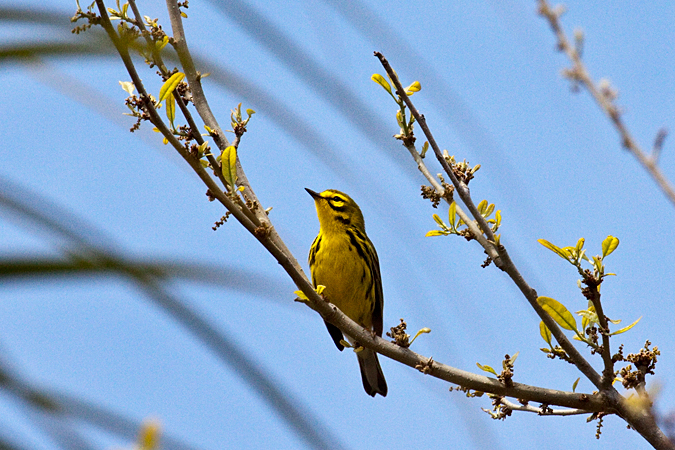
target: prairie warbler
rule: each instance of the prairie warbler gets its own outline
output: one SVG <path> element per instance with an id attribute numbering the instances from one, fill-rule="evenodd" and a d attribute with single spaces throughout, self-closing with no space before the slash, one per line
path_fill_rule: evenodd
<path id="1" fill-rule="evenodd" d="M 378 257 L 374 246 L 366 235 L 363 215 L 358 205 L 348 195 L 336 190 L 327 190 L 320 193 L 305 189 L 314 198 L 320 226 L 319 233 L 312 244 L 309 254 L 309 264 L 314 286 L 322 285 L 326 287 L 323 293 L 326 299 L 335 305 L 350 318 L 365 328 L 381 337 L 383 329 L 383 295 Z M 387 385 L 377 355 L 373 350 L 363 348 L 357 354 L 363 385 L 366 392 L 373 397 L 377 394 L 387 396 Z M 344 347 L 341 343 L 343 335 L 339 329 L 326 321 L 328 330 L 338 349 L 342 351 Z"/>

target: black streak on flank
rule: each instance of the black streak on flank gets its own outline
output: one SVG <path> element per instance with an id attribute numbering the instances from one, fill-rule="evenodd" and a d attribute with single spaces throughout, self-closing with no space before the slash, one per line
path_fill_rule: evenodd
<path id="1" fill-rule="evenodd" d="M 322 237 L 318 236 L 316 239 L 314 244 L 311 249 L 309 257 L 309 264 L 311 268 L 314 264 L 316 255 L 319 251 Z"/>
<path id="2" fill-rule="evenodd" d="M 360 244 L 355 235 L 354 231 L 351 229 L 347 229 L 346 231 L 350 239 L 350 243 L 355 247 L 357 252 L 359 256 L 363 261 L 367 263 L 368 259 L 365 253 L 363 248 Z"/>

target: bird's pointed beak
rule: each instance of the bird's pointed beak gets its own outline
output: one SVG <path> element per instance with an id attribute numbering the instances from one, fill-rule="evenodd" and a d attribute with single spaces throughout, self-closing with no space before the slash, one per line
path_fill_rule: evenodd
<path id="1" fill-rule="evenodd" d="M 321 198 L 320 194 L 308 188 L 305 188 L 306 191 L 315 199 Z"/>

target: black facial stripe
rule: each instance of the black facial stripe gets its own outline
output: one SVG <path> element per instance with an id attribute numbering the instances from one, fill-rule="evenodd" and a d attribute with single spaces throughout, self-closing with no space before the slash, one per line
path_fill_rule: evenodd
<path id="1" fill-rule="evenodd" d="M 335 218 L 336 220 L 344 224 L 345 225 L 350 225 L 351 222 L 349 218 L 342 216 L 339 215 L 335 216 Z"/>

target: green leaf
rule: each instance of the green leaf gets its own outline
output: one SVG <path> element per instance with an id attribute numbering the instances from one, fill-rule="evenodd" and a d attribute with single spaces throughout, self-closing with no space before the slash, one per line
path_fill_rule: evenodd
<path id="1" fill-rule="evenodd" d="M 171 93 L 167 96 L 166 103 L 166 113 L 167 117 L 171 123 L 173 125 L 175 117 L 175 105 L 176 103 L 174 95 Z"/>
<path id="2" fill-rule="evenodd" d="M 576 248 L 577 252 L 581 252 L 581 251 L 583 248 L 585 241 L 585 239 L 584 238 L 580 238 L 577 243 L 576 246 Z"/>
<path id="3" fill-rule="evenodd" d="M 562 253 L 566 255 L 566 259 L 571 260 L 573 256 L 576 249 L 575 247 L 566 246 L 559 249 L 563 252 Z"/>
<path id="4" fill-rule="evenodd" d="M 421 85 L 419 81 L 415 81 L 405 89 L 406 93 L 408 96 L 412 96 L 415 92 L 419 92 L 421 89 Z"/>
<path id="5" fill-rule="evenodd" d="M 119 81 L 119 83 L 124 91 L 126 91 L 129 95 L 133 95 L 133 93 L 135 89 L 133 82 L 127 81 Z"/>
<path id="6" fill-rule="evenodd" d="M 579 379 L 578 377 L 574 383 L 573 382 L 572 388 L 572 392 L 575 392 L 579 381 L 580 381 L 580 376 Z"/>
<path id="7" fill-rule="evenodd" d="M 641 320 L 642 316 L 639 318 L 631 324 L 621 329 L 616 331 L 609 334 L 611 336 L 623 333 L 629 330 L 633 327 Z"/>
<path id="8" fill-rule="evenodd" d="M 425 141 L 422 147 L 422 150 L 419 157 L 424 158 L 429 147 L 429 145 L 428 141 Z"/>
<path id="9" fill-rule="evenodd" d="M 170 94 L 174 91 L 178 84 L 182 81 L 185 76 L 186 75 L 180 72 L 177 72 L 170 77 L 162 86 L 160 89 L 159 98 L 160 103 L 164 101 L 168 96 Z"/>
<path id="10" fill-rule="evenodd" d="M 235 146 L 228 146 L 222 151 L 221 156 L 221 163 L 223 176 L 230 186 L 234 189 L 237 178 L 236 171 L 236 164 L 237 152 Z"/>
<path id="11" fill-rule="evenodd" d="M 450 206 L 449 209 L 449 220 L 451 229 L 455 230 L 456 228 L 456 206 L 457 208 L 456 202 L 453 201 Z"/>
<path id="12" fill-rule="evenodd" d="M 429 230 L 425 235 L 425 237 L 439 236 L 443 236 L 448 234 L 447 233 L 441 230 Z"/>
<path id="13" fill-rule="evenodd" d="M 161 40 L 155 41 L 155 45 L 157 49 L 158 50 L 162 50 L 169 42 L 169 38 L 166 34 Z"/>
<path id="14" fill-rule="evenodd" d="M 545 247 L 557 254 L 562 258 L 568 261 L 569 261 L 567 254 L 561 249 L 555 245 L 544 239 L 538 239 L 538 242 Z"/>
<path id="15" fill-rule="evenodd" d="M 483 200 L 477 205 L 477 209 L 481 215 L 485 215 L 484 214 L 488 206 L 488 204 L 487 200 Z"/>
<path id="16" fill-rule="evenodd" d="M 385 80 L 383 76 L 379 74 L 372 74 L 371 79 L 383 87 L 389 94 L 393 96 L 390 84 Z"/>
<path id="17" fill-rule="evenodd" d="M 509 358 L 509 361 L 512 366 L 515 362 L 519 354 L 519 351 L 517 352 Z"/>
<path id="18" fill-rule="evenodd" d="M 602 242 L 602 250 L 603 258 L 609 255 L 610 254 L 618 247 L 619 243 L 619 239 L 610 235 Z"/>
<path id="19" fill-rule="evenodd" d="M 204 141 L 203 143 L 199 145 L 198 150 L 201 158 L 209 149 L 209 145 L 207 141 Z"/>
<path id="20" fill-rule="evenodd" d="M 543 321 L 541 321 L 539 326 L 540 330 L 540 334 L 543 339 L 547 343 L 552 347 L 552 336 L 550 331 Z"/>
<path id="21" fill-rule="evenodd" d="M 483 214 L 485 218 L 489 217 L 491 215 L 495 208 L 495 205 L 493 204 L 489 204 L 484 214 Z"/>
<path id="22" fill-rule="evenodd" d="M 491 367 L 487 365 L 482 365 L 478 363 L 476 363 L 477 367 L 486 372 L 488 372 L 494 374 L 495 376 L 499 376 L 498 375 L 495 370 Z"/>
<path id="23" fill-rule="evenodd" d="M 577 331 L 576 321 L 574 317 L 567 309 L 564 305 L 552 298 L 540 296 L 536 299 L 539 304 L 562 328 L 573 331 Z"/>

